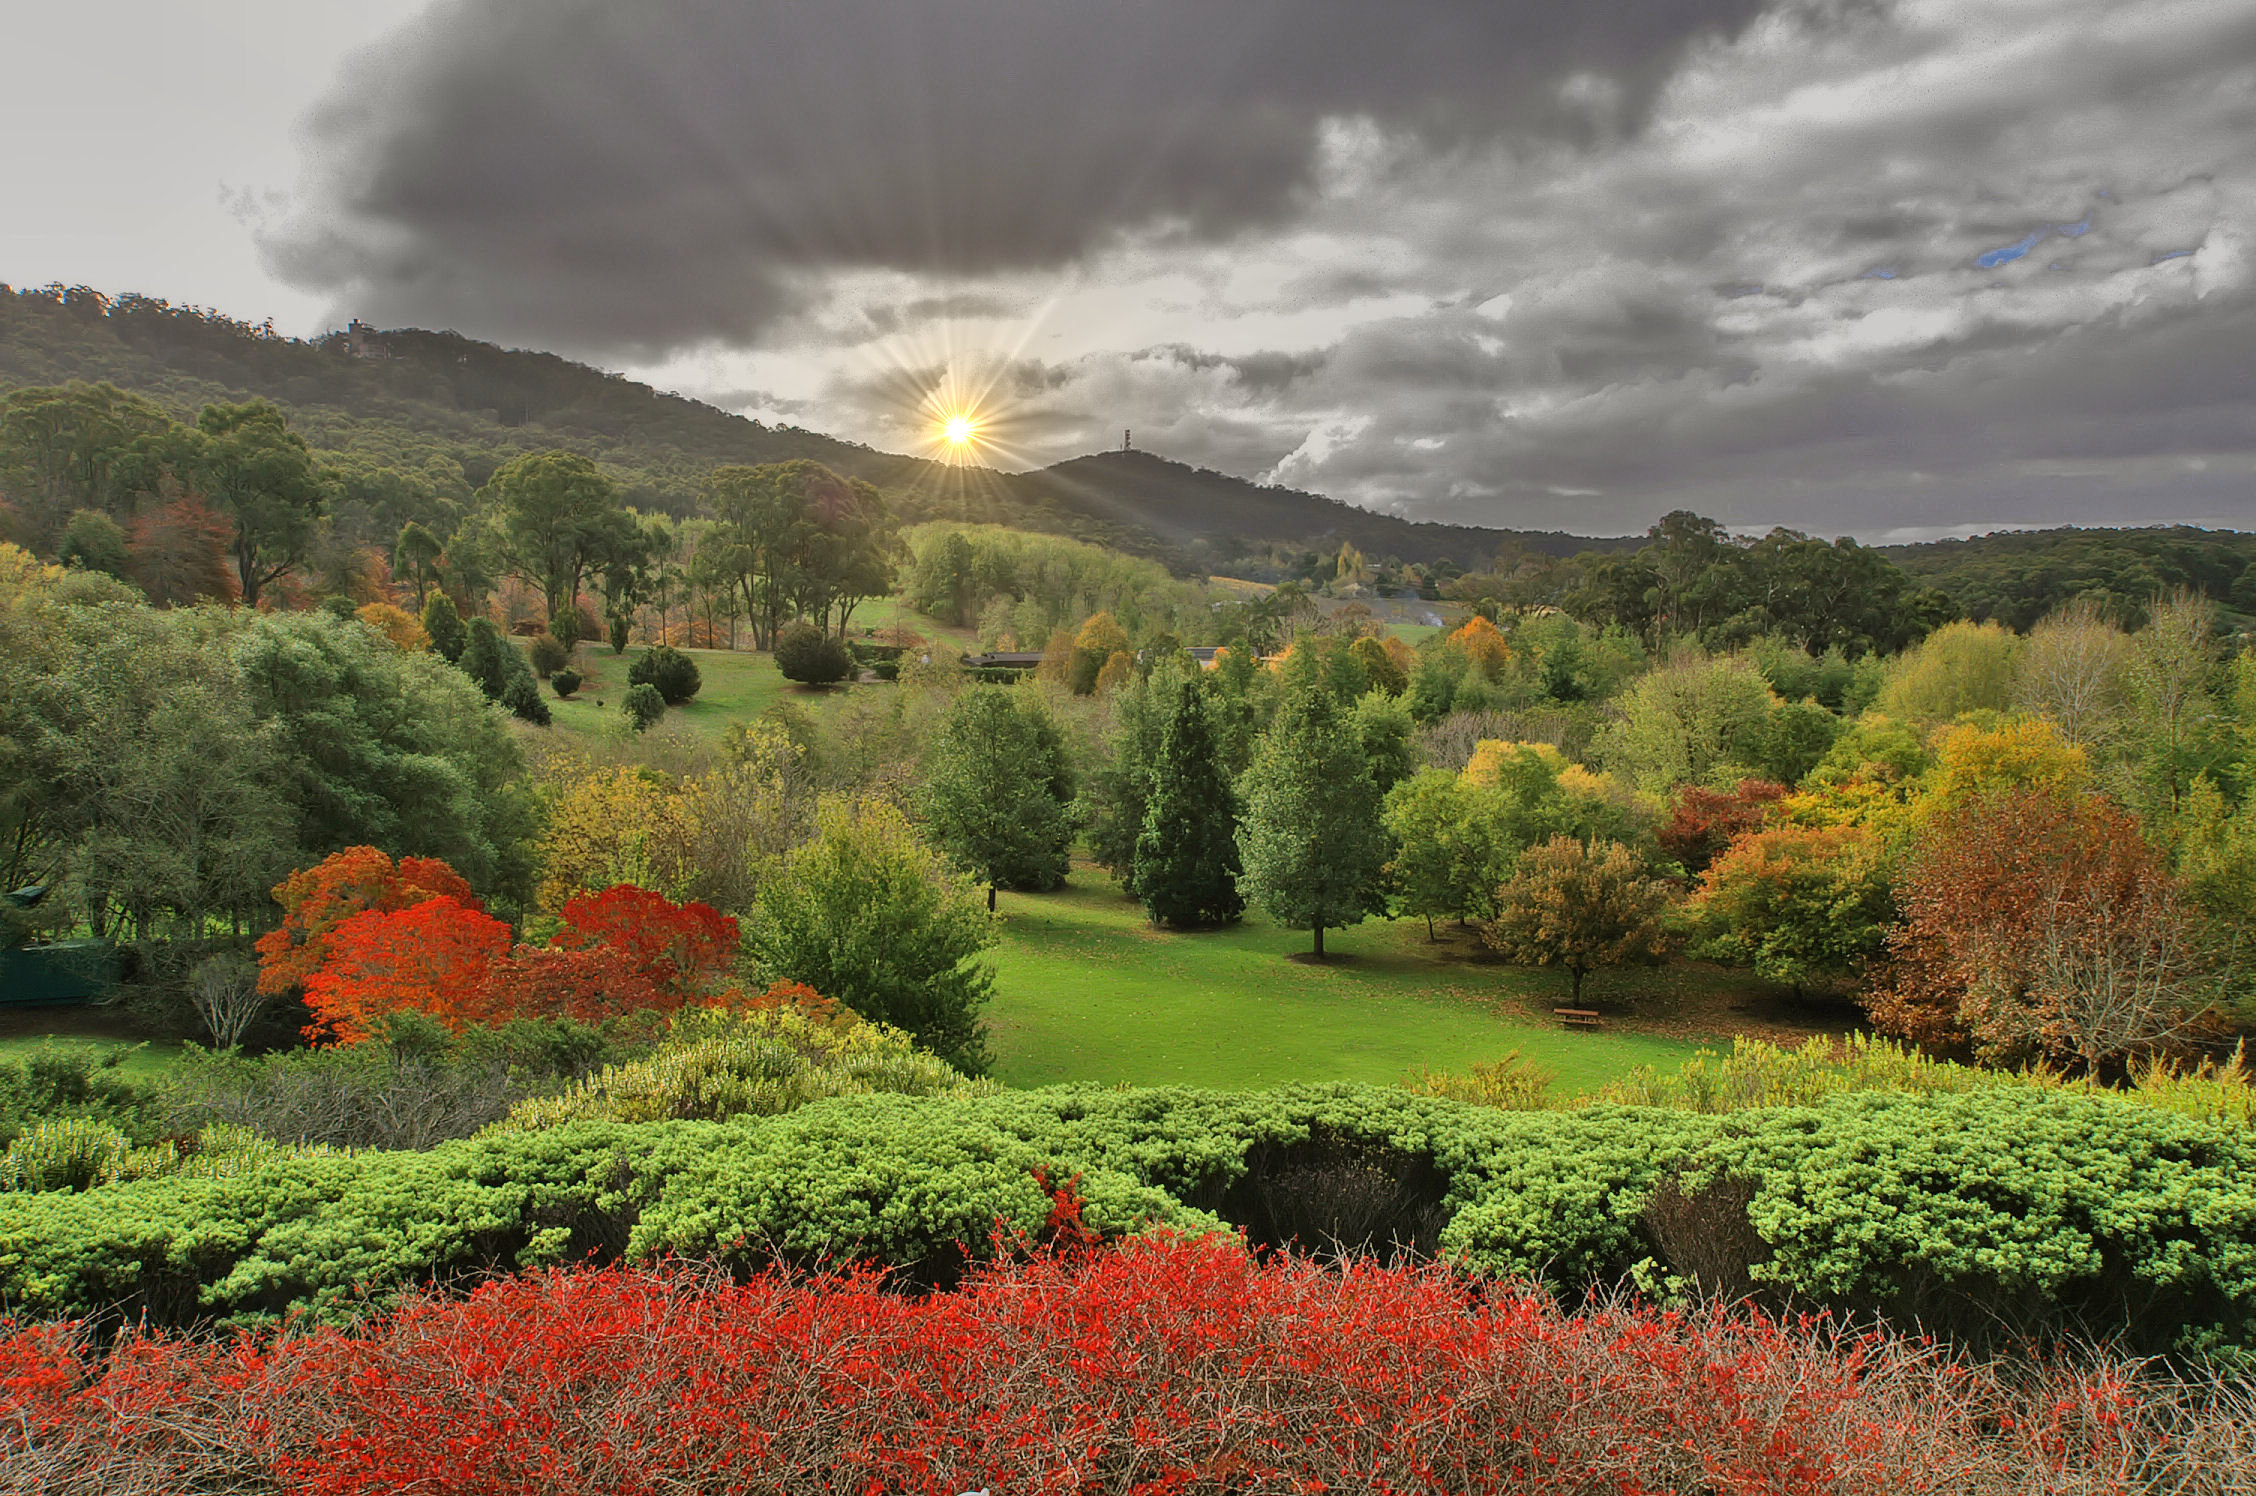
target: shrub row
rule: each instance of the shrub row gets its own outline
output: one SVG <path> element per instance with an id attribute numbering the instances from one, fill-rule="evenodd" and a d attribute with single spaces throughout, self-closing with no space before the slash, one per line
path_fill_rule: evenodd
<path id="1" fill-rule="evenodd" d="M 1256 1245 L 1442 1253 L 1483 1274 L 1540 1276 L 1568 1296 L 1627 1278 L 1653 1292 L 1744 1291 L 1777 1307 L 1819 1305 L 1919 1322 L 1971 1344 L 2073 1331 L 2145 1351 L 2227 1351 L 2248 1346 L 2256 1297 L 2256 1144 L 2246 1131 L 2100 1099 L 2022 1089 L 1931 1096 L 1867 1095 L 1725 1117 L 1604 1106 L 1571 1113 L 1504 1112 L 1365 1086 L 1301 1086 L 1256 1095 L 1082 1088 L 934 1099 L 878 1095 L 831 1098 L 773 1118 L 643 1123 L 597 1120 L 449 1143 L 425 1152 L 278 1159 L 224 1177 L 125 1181 L 77 1193 L 0 1196 L 0 1297 L 19 1314 L 252 1322 L 296 1310 L 345 1319 L 413 1284 L 570 1261 L 685 1257 L 745 1265 L 860 1260 L 901 1266 L 924 1283 L 951 1282 L 996 1226 L 1036 1230 L 1052 1207 L 1037 1177 L 1079 1178 L 1089 1224 L 1110 1237 L 1161 1225 L 1195 1232 L 1237 1225 Z"/>
<path id="2" fill-rule="evenodd" d="M 1445 1492 L 1532 1496 L 1784 1496 L 2133 1491 L 2224 1496 L 2256 1480 L 2248 1390 L 2203 1381 L 2167 1382 L 2102 1362 L 2039 1371 L 1953 1361 L 1911 1342 L 1753 1316 L 1658 1312 L 1609 1302 L 1572 1314 L 1518 1287 L 1467 1296 L 1461 1281 L 1439 1270 L 1252 1261 L 1229 1242 L 1141 1241 L 1111 1252 L 1047 1254 L 975 1274 L 959 1293 L 903 1297 L 866 1275 L 813 1279 L 769 1272 L 742 1283 L 677 1271 L 549 1272 L 487 1286 L 465 1299 L 423 1298 L 356 1331 L 285 1335 L 244 1344 L 159 1338 L 128 1341 L 106 1357 L 68 1326 L 0 1331 L 0 1487 L 68 1496 L 157 1491 L 366 1496 L 399 1491 L 672 1493 L 1093 1492 L 1188 1496 L 1265 1491 Z"/>

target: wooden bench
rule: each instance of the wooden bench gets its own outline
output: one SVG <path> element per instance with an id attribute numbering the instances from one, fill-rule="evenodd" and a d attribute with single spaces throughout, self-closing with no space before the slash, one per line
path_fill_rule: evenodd
<path id="1" fill-rule="evenodd" d="M 1568 1028 L 1599 1029 L 1603 1027 L 1603 1020 L 1600 1014 L 1594 1011 L 1565 1008 L 1554 1008 L 1554 1013 L 1561 1021 L 1563 1026 Z"/>

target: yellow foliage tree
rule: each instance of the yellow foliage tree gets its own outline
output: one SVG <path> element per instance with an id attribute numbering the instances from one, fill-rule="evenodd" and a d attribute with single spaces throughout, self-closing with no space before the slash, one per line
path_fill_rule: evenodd
<path id="1" fill-rule="evenodd" d="M 1097 673 L 1094 683 L 1094 689 L 1097 694 L 1109 693 L 1134 675 L 1135 657 L 1126 650 L 1119 650 L 1110 655 Z"/>
<path id="2" fill-rule="evenodd" d="M 373 602 L 359 608 L 356 615 L 360 621 L 382 633 L 396 647 L 404 651 L 413 652 L 428 649 L 432 640 L 418 617 L 390 603 Z"/>
<path id="3" fill-rule="evenodd" d="M 1461 651 L 1492 680 L 1508 668 L 1512 657 L 1510 646 L 1494 623 L 1484 617 L 1476 615 L 1447 637 L 1446 644 Z"/>
<path id="4" fill-rule="evenodd" d="M 2068 741 L 2060 729 L 2047 719 L 2025 716 L 1991 729 L 1965 724 L 1943 728 L 1932 741 L 1937 761 L 1924 786 L 1921 814 L 1929 816 L 1961 806 L 1974 797 L 2009 788 L 2029 788 L 2070 796 L 2091 788 L 2092 770 L 2086 749 Z"/>
<path id="5" fill-rule="evenodd" d="M 696 866 L 695 845 L 687 798 L 679 787 L 657 775 L 629 768 L 589 772 L 565 787 L 553 806 L 541 844 L 542 877 L 536 895 L 541 908 L 553 916 L 573 894 L 629 882 L 678 899 L 685 897 Z"/>

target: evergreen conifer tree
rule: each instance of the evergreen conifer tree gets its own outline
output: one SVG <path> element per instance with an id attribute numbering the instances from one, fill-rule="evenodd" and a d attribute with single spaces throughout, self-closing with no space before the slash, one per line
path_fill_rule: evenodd
<path id="1" fill-rule="evenodd" d="M 1236 886 L 1241 866 L 1236 839 L 1236 800 L 1223 766 L 1209 695 L 1201 678 L 1185 679 L 1173 694 L 1172 708 L 1163 725 L 1135 858 L 1137 893 L 1154 923 L 1178 926 L 1225 924 L 1239 918 L 1245 903 Z"/>
<path id="2" fill-rule="evenodd" d="M 1244 818 L 1238 838 L 1243 865 L 1242 886 L 1250 899 L 1283 926 L 1314 931 L 1314 956 L 1322 960 L 1325 928 L 1344 928 L 1385 907 L 1381 879 L 1388 846 L 1379 818 L 1380 798 L 1354 728 L 1319 681 L 1293 694 L 1264 738 L 1243 784 Z"/>
<path id="3" fill-rule="evenodd" d="M 510 674 L 508 656 L 515 648 L 488 618 L 475 618 L 469 623 L 466 643 L 457 662 L 459 668 L 480 686 L 489 700 L 498 701 L 506 688 Z"/>
<path id="4" fill-rule="evenodd" d="M 458 663 L 468 640 L 463 622 L 452 598 L 443 592 L 434 591 L 423 605 L 421 616 L 423 628 L 430 638 L 432 650 L 450 664 Z"/>

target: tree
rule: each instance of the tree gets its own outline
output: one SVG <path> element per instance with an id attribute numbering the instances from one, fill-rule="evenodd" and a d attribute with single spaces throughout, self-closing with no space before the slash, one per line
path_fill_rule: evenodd
<path id="1" fill-rule="evenodd" d="M 1135 866 L 1165 722 L 1171 712 L 1172 692 L 1181 689 L 1185 673 L 1180 666 L 1163 664 L 1146 679 L 1130 680 L 1113 699 L 1110 755 L 1100 763 L 1082 792 L 1077 813 L 1092 860 L 1115 875 L 1123 894 L 1138 897 Z"/>
<path id="2" fill-rule="evenodd" d="M 1391 697 L 1399 697 L 1408 685 L 1407 666 L 1386 645 L 1400 641 L 1384 641 L 1366 636 L 1355 640 L 1349 648 L 1363 669 L 1372 687 Z"/>
<path id="3" fill-rule="evenodd" d="M 1061 734 L 1036 699 L 1004 686 L 976 686 L 957 695 L 927 757 L 925 786 L 918 801 L 935 845 L 957 865 L 989 884 L 988 907 L 993 910 L 997 888 L 1045 890 L 1061 886 L 1067 875 L 1073 826 L 1070 810 L 1073 789 Z"/>
<path id="4" fill-rule="evenodd" d="M 994 942 L 991 919 L 970 879 L 951 871 L 940 854 L 919 840 L 902 813 L 884 801 L 853 802 L 832 798 L 817 809 L 814 839 L 785 856 L 778 875 L 762 881 L 746 940 L 762 982 L 800 981 L 871 1020 L 893 1024 L 967 1074 L 983 1073 L 988 1061 L 978 1011 L 992 994 L 993 972 L 975 959 Z"/>
<path id="5" fill-rule="evenodd" d="M 785 619 L 808 616 L 827 630 L 834 610 L 840 632 L 858 601 L 890 590 L 894 539 L 882 499 L 869 483 L 845 478 L 820 464 L 802 459 L 786 463 L 716 468 L 708 477 L 704 498 L 719 524 L 712 556 L 717 575 L 738 590 L 758 648 L 772 648 Z"/>
<path id="6" fill-rule="evenodd" d="M 432 651 L 451 666 L 459 663 L 467 643 L 467 633 L 453 599 L 443 592 L 434 592 L 421 608 L 421 624 L 430 640 Z"/>
<path id="7" fill-rule="evenodd" d="M 566 900 L 561 911 L 562 928 L 550 943 L 568 951 L 604 947 L 618 951 L 654 990 L 677 1001 L 709 991 L 727 972 L 738 948 L 739 922 L 700 902 L 676 903 L 651 890 L 622 883 L 600 893 L 582 892 Z"/>
<path id="8" fill-rule="evenodd" d="M 428 593 L 441 576 L 444 544 L 436 535 L 420 522 L 410 521 L 401 528 L 394 548 L 393 567 L 395 575 L 407 577 L 414 590 L 416 607 L 419 612 L 425 607 Z"/>
<path id="9" fill-rule="evenodd" d="M 1690 875 L 1700 875 L 1735 840 L 1758 829 L 1789 791 L 1785 785 L 1749 777 L 1729 791 L 1716 791 L 1692 784 L 1681 789 L 1667 822 L 1659 829 L 1658 840 L 1663 852 L 1676 859 Z"/>
<path id="10" fill-rule="evenodd" d="M 260 988 L 258 967 L 236 953 L 226 953 L 206 958 L 190 971 L 189 1001 L 219 1050 L 236 1048 L 271 1000 Z"/>
<path id="11" fill-rule="evenodd" d="M 1664 886 L 1646 876 L 1632 850 L 1614 841 L 1590 846 L 1572 837 L 1561 836 L 1527 852 L 1497 897 L 1497 916 L 1483 925 L 1483 939 L 1507 958 L 1527 964 L 1564 967 L 1571 976 L 1571 1001 L 1580 1006 L 1585 978 L 1591 971 L 1621 965 L 1658 963 L 1666 953 L 1667 937 L 1662 921 L 1667 899 Z"/>
<path id="12" fill-rule="evenodd" d="M 2129 815 L 2100 796 L 2044 786 L 2011 786 L 1962 800 L 1952 814 L 1927 820 L 1900 894 L 1904 921 L 1890 937 L 1891 972 L 1869 1003 L 1876 1025 L 1925 1042 L 1969 1039 L 1994 1058 L 2071 1058 L 2093 1067 L 2156 1049 L 2194 1024 L 2214 988 L 2195 906 Z"/>
<path id="13" fill-rule="evenodd" d="M 1946 624 L 1891 662 L 1877 706 L 1887 716 L 1928 726 L 1949 722 L 1971 711 L 2006 711 L 2012 704 L 2022 639 L 1999 623 L 1960 621 Z"/>
<path id="14" fill-rule="evenodd" d="M 539 689 L 538 682 L 520 656 L 516 656 L 517 666 L 512 669 L 505 683 L 500 702 L 513 716 L 534 726 L 546 727 L 552 723 L 552 714 Z"/>
<path id="15" fill-rule="evenodd" d="M 1664 794 L 1685 783 L 1734 782 L 1754 766 L 1759 755 L 1760 736 L 1776 703 L 1767 684 L 1750 663 L 1736 657 L 1688 657 L 1671 662 L 1643 678 L 1621 697 L 1622 716 L 1605 738 L 1606 763 L 1625 769 L 1641 788 Z"/>
<path id="16" fill-rule="evenodd" d="M 107 514 L 99 510 L 82 509 L 72 512 L 57 551 L 57 558 L 64 564 L 123 578 L 128 574 L 128 547 L 125 531 Z"/>
<path id="17" fill-rule="evenodd" d="M 2175 821 L 2193 781 L 2223 758 L 2221 737 L 2211 729 L 2218 712 L 2212 688 L 2217 672 L 2212 606 L 2197 594 L 2182 590 L 2153 602 L 2147 625 L 2132 637 L 2127 682 L 2138 728 L 2136 742 L 2143 798 L 2159 821 Z"/>
<path id="18" fill-rule="evenodd" d="M 488 701 L 499 701 L 510 676 L 508 656 L 516 650 L 490 619 L 480 616 L 469 621 L 466 643 L 457 662 L 461 672 L 477 685 Z"/>
<path id="19" fill-rule="evenodd" d="M 2123 711 L 2133 650 L 2130 641 L 2096 603 L 2079 598 L 2044 618 L 2032 630 L 2019 659 L 2015 694 L 2021 707 L 2050 719 L 2069 743 L 2081 746 L 2101 744 L 2115 734 Z"/>
<path id="20" fill-rule="evenodd" d="M 129 539 L 127 574 L 153 603 L 165 607 L 187 606 L 202 601 L 233 602 L 237 585 L 229 563 L 231 527 L 200 498 L 188 495 L 142 509 L 133 519 Z"/>
<path id="21" fill-rule="evenodd" d="M 330 937 L 345 920 L 366 911 L 396 912 L 442 894 L 473 910 L 482 907 L 465 879 L 443 860 L 409 856 L 395 861 L 376 847 L 363 845 L 344 849 L 290 875 L 273 889 L 273 898 L 283 909 L 282 923 L 256 941 L 260 990 L 268 996 L 283 996 L 302 986 L 328 960 Z"/>
<path id="22" fill-rule="evenodd" d="M 406 651 L 421 651 L 430 647 L 430 637 L 416 616 L 391 604 L 379 602 L 365 605 L 356 610 L 355 616 L 358 621 L 385 637 L 394 647 Z"/>
<path id="23" fill-rule="evenodd" d="M 1495 792 L 1447 769 L 1429 768 L 1398 784 L 1385 798 L 1381 822 L 1395 851 L 1385 871 L 1403 912 L 1425 919 L 1432 940 L 1436 918 L 1463 919 L 1492 912 L 1495 891 L 1508 875 L 1510 861 L 1520 847 L 1506 844 L 1495 811 Z"/>
<path id="24" fill-rule="evenodd" d="M 27 501 L 35 537 L 41 544 L 54 535 L 64 516 L 79 508 L 122 513 L 151 475 L 144 457 L 154 439 L 177 429 L 168 414 L 148 400 L 105 383 L 73 382 L 68 385 L 14 389 L 0 404 L 0 485 Z"/>
<path id="25" fill-rule="evenodd" d="M 440 895 L 397 911 L 369 910 L 350 916 L 329 933 L 325 960 L 304 982 L 306 1005 L 313 1018 L 306 1035 L 316 1040 L 348 1045 L 370 1037 L 386 1016 L 408 1009 L 425 1013 L 459 1028 L 485 1014 L 482 998 L 488 971 L 510 949 L 510 927 L 451 896 Z"/>
<path id="26" fill-rule="evenodd" d="M 815 686 L 828 686 L 846 678 L 853 670 L 852 658 L 844 644 L 812 623 L 794 623 L 784 628 L 775 639 L 774 656 L 779 672 L 788 680 Z"/>
<path id="27" fill-rule="evenodd" d="M 1130 637 L 1109 612 L 1099 612 L 1087 618 L 1074 636 L 1072 660 L 1068 668 L 1067 683 L 1076 695 L 1087 695 L 1097 690 L 1099 678 L 1115 655 L 1127 653 L 1132 649 Z"/>
<path id="28" fill-rule="evenodd" d="M 663 718 L 666 708 L 664 699 L 656 686 L 646 682 L 632 685 L 622 699 L 622 714 L 636 733 L 646 731 Z"/>
<path id="29" fill-rule="evenodd" d="M 1137 893 L 1153 922 L 1177 927 L 1228 924 L 1241 916 L 1245 902 L 1237 887 L 1241 865 L 1236 839 L 1237 802 L 1226 773 L 1203 678 L 1186 678 L 1177 690 L 1162 729 L 1135 857 Z"/>
<path id="30" fill-rule="evenodd" d="M 1239 834 L 1243 889 L 1251 901 L 1287 928 L 1313 930 L 1315 959 L 1323 959 L 1323 931 L 1328 927 L 1344 928 L 1385 909 L 1382 878 L 1388 848 L 1379 817 L 1380 797 L 1360 744 L 1327 691 L 1306 688 L 1288 701 L 1262 742 L 1242 787 L 1244 818 Z"/>
<path id="31" fill-rule="evenodd" d="M 1707 869 L 1689 907 L 1695 933 L 1692 955 L 1750 968 L 1764 980 L 1786 984 L 1799 993 L 1805 988 L 1855 978 L 1881 951 L 1895 914 L 1881 844 L 1872 833 L 1852 827 L 1822 829 L 1782 827 L 1744 833 Z"/>
<path id="32" fill-rule="evenodd" d="M 489 535 L 494 561 L 505 574 L 517 577 L 542 594 L 545 619 L 554 620 L 576 604 L 586 576 L 636 547 L 640 537 L 633 520 L 620 503 L 613 484 L 590 459 L 564 451 L 520 455 L 497 470 L 478 496 L 490 506 L 493 520 Z"/>
<path id="33" fill-rule="evenodd" d="M 695 661 L 672 646 L 661 644 L 650 648 L 629 667 L 628 678 L 632 685 L 648 684 L 654 686 L 667 706 L 680 706 L 693 699 L 701 688 L 701 675 Z"/>
<path id="34" fill-rule="evenodd" d="M 329 497 L 329 488 L 302 436 L 289 430 L 281 410 L 264 399 L 241 405 L 206 405 L 196 423 L 202 440 L 194 450 L 194 487 L 215 503 L 234 523 L 233 550 L 239 594 L 245 605 L 256 607 L 266 587 L 295 570 L 303 561 Z"/>

